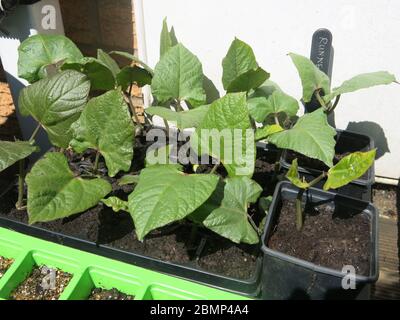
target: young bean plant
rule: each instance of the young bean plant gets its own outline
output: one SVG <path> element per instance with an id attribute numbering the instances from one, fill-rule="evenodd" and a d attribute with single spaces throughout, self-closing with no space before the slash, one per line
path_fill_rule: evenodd
<path id="1" fill-rule="evenodd" d="M 322 179 L 327 179 L 324 189 L 337 188 L 361 176 L 374 161 L 375 151 L 349 154 L 333 167 L 336 130 L 328 124 L 327 114 L 335 108 L 341 94 L 379 84 L 387 84 L 395 81 L 393 76 L 385 72 L 360 75 L 345 82 L 338 88 L 330 90 L 329 79 L 306 58 L 294 54 L 290 54 L 299 72 L 303 85 L 303 101 L 307 102 L 316 97 L 323 107 L 299 118 L 299 102 L 270 80 L 270 74 L 260 67 L 250 46 L 235 38 L 222 62 L 224 94 L 221 98 L 210 92 L 210 81 L 204 76 L 200 60 L 177 40 L 174 32 L 164 20 L 160 41 L 160 60 L 153 69 L 130 53 L 98 51 L 97 57 L 85 57 L 71 40 L 63 36 L 47 35 L 35 35 L 23 42 L 19 49 L 19 76 L 32 83 L 20 92 L 19 109 L 24 116 L 32 116 L 39 124 L 29 141 L 0 142 L 0 172 L 15 163 L 20 162 L 18 209 L 24 209 L 24 184 L 28 189 L 26 206 L 30 223 L 55 220 L 84 212 L 101 202 L 117 211 L 126 211 L 132 216 L 138 240 L 143 240 L 150 231 L 184 220 L 191 222 L 194 232 L 199 228 L 206 228 L 237 243 L 257 244 L 259 240 L 265 218 L 259 224 L 249 213 L 249 205 L 268 202 L 261 196 L 262 188 L 253 178 L 256 156 L 256 141 L 264 140 L 282 149 L 289 149 L 325 163 L 330 169 L 314 181 L 308 183 L 298 177 L 296 159 L 286 177 L 302 190 L 309 188 Z M 153 101 L 152 106 L 145 110 L 145 124 L 151 128 L 156 117 L 161 117 L 167 129 L 193 132 L 186 144 L 199 158 L 213 158 L 213 166 L 208 173 L 197 173 L 198 165 L 168 160 L 173 146 L 167 144 L 147 154 L 146 165 L 138 175 L 130 172 L 135 148 L 135 136 L 147 132 L 136 111 L 132 96 L 134 86 L 142 87 L 150 84 Z M 29 172 L 25 172 L 24 160 L 37 150 L 34 139 L 40 128 L 45 130 L 55 149 L 33 165 Z M 70 169 L 65 152 L 83 153 L 90 149 L 96 154 L 93 166 L 78 174 Z M 107 176 L 119 179 L 119 185 L 132 184 L 134 188 L 125 201 L 115 196 Z M 131 62 L 122 69 L 112 55 L 127 59 Z M 299 230 L 303 221 L 300 201 L 297 222 Z M 104 159 L 106 171 L 99 170 L 100 158 Z M 153 160 L 161 155 L 166 161 L 161 163 Z M 222 167 L 227 172 L 226 176 L 217 173 Z"/>

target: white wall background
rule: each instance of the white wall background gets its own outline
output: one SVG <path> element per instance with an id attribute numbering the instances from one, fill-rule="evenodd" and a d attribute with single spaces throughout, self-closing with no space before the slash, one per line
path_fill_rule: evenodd
<path id="1" fill-rule="evenodd" d="M 309 56 L 313 31 L 319 28 L 328 28 L 332 33 L 335 52 L 332 80 L 333 86 L 337 86 L 343 81 L 359 73 L 382 70 L 387 70 L 393 73 L 400 79 L 400 0 L 318 0 L 203 0 L 199 1 L 177 0 L 135 0 L 139 45 L 139 53 L 152 67 L 157 63 L 159 56 L 159 38 L 163 18 L 167 17 L 169 25 L 174 26 L 178 40 L 196 54 L 202 62 L 205 75 L 212 79 L 217 88 L 222 92 L 221 78 L 222 74 L 221 61 L 235 36 L 251 45 L 261 66 L 271 73 L 271 79 L 275 81 L 288 93 L 299 99 L 302 95 L 301 84 L 296 71 L 286 53 L 293 52 Z M 376 175 L 397 180 L 400 176 L 400 86 L 395 84 L 375 88 L 343 96 L 336 111 L 336 124 L 338 128 L 347 128 L 350 122 L 351 130 L 367 133 L 375 138 L 380 157 L 376 164 Z M 380 133 L 379 126 L 384 130 L 384 134 Z"/>

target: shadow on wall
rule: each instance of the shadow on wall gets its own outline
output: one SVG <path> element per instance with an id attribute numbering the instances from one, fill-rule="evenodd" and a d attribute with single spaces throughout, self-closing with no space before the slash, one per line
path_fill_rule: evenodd
<path id="1" fill-rule="evenodd" d="M 349 122 L 348 126 L 347 126 L 346 130 L 352 131 L 358 133 L 364 134 L 370 137 L 374 140 L 377 150 L 376 159 L 381 158 L 385 153 L 390 152 L 386 136 L 382 127 L 378 124 L 374 122 L 368 121 L 363 121 L 359 122 Z"/>

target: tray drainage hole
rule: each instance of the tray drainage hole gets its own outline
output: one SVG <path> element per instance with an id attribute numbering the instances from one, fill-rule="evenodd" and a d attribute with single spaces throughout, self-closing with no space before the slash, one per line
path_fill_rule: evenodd
<path id="1" fill-rule="evenodd" d="M 134 300 L 136 296 L 126 294 L 116 289 L 115 288 L 111 289 L 94 288 L 91 292 L 87 300 Z"/>
<path id="2" fill-rule="evenodd" d="M 13 259 L 3 258 L 5 257 L 0 256 L 0 279 L 1 279 L 9 268 L 10 268 L 14 261 Z"/>
<path id="3" fill-rule="evenodd" d="M 44 266 L 34 266 L 33 270 L 27 278 L 14 289 L 10 295 L 10 300 L 57 300 L 60 296 L 72 278 L 72 274 L 67 273 L 57 269 Z"/>

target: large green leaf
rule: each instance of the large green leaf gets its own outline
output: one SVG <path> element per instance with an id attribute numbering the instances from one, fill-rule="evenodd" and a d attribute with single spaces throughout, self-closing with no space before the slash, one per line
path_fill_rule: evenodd
<path id="1" fill-rule="evenodd" d="M 232 43 L 227 53 L 222 62 L 223 70 L 222 82 L 225 90 L 228 90 L 229 87 L 237 78 L 251 70 L 256 70 L 258 66 L 254 53 L 251 47 L 247 44 L 239 39 L 235 38 Z"/>
<path id="2" fill-rule="evenodd" d="M 207 201 L 189 217 L 196 222 L 200 222 L 206 227 L 224 237 L 236 243 L 241 243 L 255 244 L 259 242 L 259 237 L 258 233 L 249 222 L 248 211 L 249 204 L 256 202 L 262 192 L 262 188 L 254 181 L 246 177 L 226 178 L 225 185 L 219 184 L 217 188 L 208 201 Z"/>
<path id="3" fill-rule="evenodd" d="M 68 70 L 37 82 L 27 87 L 22 90 L 19 99 L 19 106 L 21 114 L 26 116 L 31 115 L 46 131 L 51 142 L 58 147 L 68 147 L 70 141 L 72 137 L 71 125 L 78 119 L 87 101 L 90 89 L 90 83 L 86 76 L 76 71 Z"/>
<path id="4" fill-rule="evenodd" d="M 371 166 L 374 162 L 376 153 L 376 149 L 366 152 L 356 152 L 349 155 L 343 158 L 333 167 L 329 169 L 328 174 L 328 178 L 324 186 L 324 190 L 335 189 L 345 185 L 356 179 L 360 178 Z"/>
<path id="5" fill-rule="evenodd" d="M 121 70 L 116 61 L 107 53 L 100 49 L 98 49 L 97 54 L 97 59 L 107 67 L 112 73 L 115 78 L 117 75 Z"/>
<path id="6" fill-rule="evenodd" d="M 288 53 L 297 69 L 302 82 L 303 90 L 303 99 L 305 103 L 310 102 L 313 95 L 316 90 L 322 89 L 324 95 L 330 94 L 330 80 L 328 76 L 320 70 L 318 68 L 311 60 L 303 56 L 292 53 Z"/>
<path id="7" fill-rule="evenodd" d="M 164 18 L 163 23 L 162 29 L 160 37 L 160 58 L 172 47 L 177 44 L 173 36 L 173 30 L 169 31 L 166 18 Z"/>
<path id="8" fill-rule="evenodd" d="M 108 174 L 112 177 L 122 170 L 127 172 L 130 168 L 133 155 L 134 128 L 128 108 L 120 91 L 118 90 L 113 90 L 90 100 L 81 115 L 78 121 L 76 121 L 72 127 L 74 132 L 74 138 L 71 142 L 71 146 L 78 152 L 83 152 L 89 148 L 98 150 L 104 156 L 108 170 Z"/>
<path id="9" fill-rule="evenodd" d="M 150 85 L 152 80 L 152 76 L 146 69 L 136 66 L 126 66 L 118 73 L 116 78 L 117 80 L 118 85 L 121 86 L 123 90 L 126 90 L 131 84 L 135 84 L 139 87 L 142 87 L 146 85 Z"/>
<path id="10" fill-rule="evenodd" d="M 189 175 L 182 172 L 175 165 L 160 165 L 158 166 L 152 166 L 142 170 L 140 175 L 139 182 L 135 189 L 129 196 L 129 210 L 134 221 L 137 237 L 141 240 L 152 230 L 166 225 L 172 222 L 180 220 L 186 217 L 206 201 L 215 189 L 219 179 L 216 175 L 202 174 L 195 174 Z"/>
<path id="11" fill-rule="evenodd" d="M 147 114 L 159 116 L 165 120 L 175 122 L 177 127 L 180 129 L 194 128 L 200 125 L 208 111 L 210 105 L 205 105 L 186 111 L 181 111 L 177 112 L 167 108 L 163 107 L 150 107 L 145 110 Z"/>
<path id="12" fill-rule="evenodd" d="M 300 177 L 298 171 L 298 163 L 297 159 L 294 159 L 292 162 L 291 167 L 290 167 L 286 176 L 294 185 L 301 189 L 306 189 L 310 186 L 308 182 L 303 179 L 300 179 Z"/>
<path id="13" fill-rule="evenodd" d="M 207 154 L 221 161 L 226 169 L 230 177 L 241 175 L 245 175 L 251 177 L 254 171 L 255 153 L 254 132 L 252 129 L 248 112 L 245 93 L 230 93 L 212 103 L 203 121 L 191 137 L 191 145 L 198 154 Z"/>
<path id="14" fill-rule="evenodd" d="M 193 106 L 197 106 L 204 105 L 206 101 L 206 96 L 203 87 L 203 77 L 202 66 L 198 58 L 181 44 L 178 44 L 166 52 L 155 67 L 154 75 L 151 86 L 153 95 L 157 98 L 158 102 L 163 103 L 173 99 L 188 101 Z"/>
<path id="15" fill-rule="evenodd" d="M 379 85 L 386 85 L 396 81 L 395 76 L 385 71 L 380 71 L 376 72 L 368 73 L 358 75 L 348 80 L 343 82 L 341 86 L 334 88 L 330 94 L 323 97 L 326 103 L 330 101 L 337 96 L 342 94 L 351 92 Z"/>
<path id="16" fill-rule="evenodd" d="M 271 75 L 260 67 L 253 70 L 250 70 L 240 75 L 230 83 L 227 89 L 227 92 L 247 92 L 262 85 L 269 77 Z"/>
<path id="17" fill-rule="evenodd" d="M 91 179 L 86 180 L 76 176 L 69 168 L 66 157 L 60 153 L 47 153 L 45 157 L 37 162 L 27 176 L 26 181 L 28 188 L 28 205 L 29 223 L 42 222 L 50 221 L 66 217 L 74 214 L 83 212 L 99 203 L 99 201 L 112 191 L 112 187 L 108 182 L 100 178 Z"/>
<path id="18" fill-rule="evenodd" d="M 264 122 L 267 117 L 272 114 L 277 115 L 283 111 L 288 117 L 295 116 L 297 113 L 299 108 L 297 100 L 281 91 L 282 90 L 274 90 L 268 98 L 264 97 L 256 97 L 248 99 L 248 104 L 249 112 L 253 119 L 260 123 Z"/>
<path id="19" fill-rule="evenodd" d="M 284 130 L 281 126 L 277 124 L 272 124 L 274 125 L 267 125 L 263 127 L 256 130 L 255 139 L 257 141 L 264 139 L 275 133 L 276 133 L 280 132 Z"/>
<path id="20" fill-rule="evenodd" d="M 47 35 L 42 34 L 38 35 L 34 35 L 23 41 L 18 50 L 19 54 L 18 65 L 18 71 L 19 77 L 23 78 L 32 83 L 41 79 L 40 71 L 46 66 L 58 63 L 62 61 L 68 62 L 83 58 L 83 55 L 73 42 L 65 36 L 59 35 Z"/>
<path id="21" fill-rule="evenodd" d="M 303 115 L 291 129 L 276 133 L 269 136 L 268 141 L 280 148 L 293 150 L 311 158 L 317 159 L 325 163 L 329 167 L 333 166 L 334 151 L 336 130 L 328 124 L 327 117 L 324 111 L 321 108 L 313 112 Z"/>
<path id="22" fill-rule="evenodd" d="M 64 63 L 61 69 L 64 70 L 75 70 L 87 75 L 91 83 L 91 90 L 111 90 L 115 88 L 115 78 L 111 70 L 99 60 L 95 58 L 85 57 L 76 61 L 72 61 L 68 63 Z"/>
<path id="23" fill-rule="evenodd" d="M 18 161 L 24 159 L 30 155 L 34 152 L 37 151 L 37 147 L 32 145 L 28 142 L 24 141 L 18 141 L 14 142 L 8 141 L 0 141 L 0 172 L 4 170 L 12 165 Z"/>

